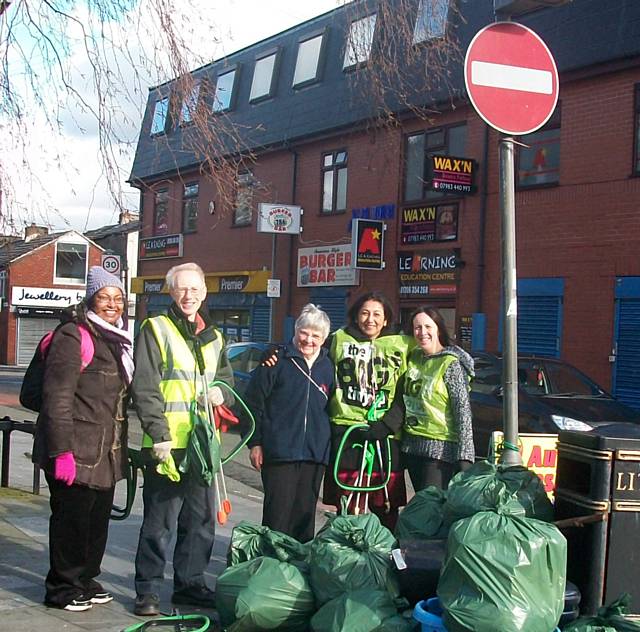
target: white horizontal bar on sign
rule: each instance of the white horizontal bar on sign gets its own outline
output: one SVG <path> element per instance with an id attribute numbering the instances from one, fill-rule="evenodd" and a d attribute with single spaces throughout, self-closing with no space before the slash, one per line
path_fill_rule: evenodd
<path id="1" fill-rule="evenodd" d="M 553 84 L 553 75 L 550 71 L 479 61 L 471 61 L 471 83 L 475 85 L 543 94 L 552 94 Z"/>

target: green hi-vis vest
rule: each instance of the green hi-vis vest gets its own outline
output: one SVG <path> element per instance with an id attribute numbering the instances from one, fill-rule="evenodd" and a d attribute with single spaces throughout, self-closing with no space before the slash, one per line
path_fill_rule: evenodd
<path id="1" fill-rule="evenodd" d="M 395 394 L 399 376 L 405 371 L 408 351 L 413 339 L 403 335 L 384 336 L 374 340 L 358 341 L 341 329 L 334 333 L 329 357 L 334 361 L 336 373 L 336 389 L 329 406 L 329 414 L 333 423 L 340 425 L 350 425 L 367 421 L 367 414 L 375 400 L 377 419 L 389 408 Z"/>
<path id="2" fill-rule="evenodd" d="M 141 327 L 150 326 L 160 349 L 162 361 L 162 377 L 159 385 L 164 401 L 164 413 L 167 419 L 174 448 L 186 448 L 193 425 L 191 414 L 191 406 L 204 391 L 203 379 L 198 370 L 196 358 L 188 344 L 172 321 L 164 315 L 147 319 Z M 208 385 L 214 380 L 223 343 L 221 334 L 216 331 L 216 339 L 201 347 L 205 365 L 205 376 Z M 153 442 L 150 436 L 143 434 L 143 447 L 151 447 Z"/>
<path id="3" fill-rule="evenodd" d="M 456 359 L 455 355 L 446 354 L 433 357 L 426 357 L 417 349 L 409 358 L 407 371 L 405 375 L 403 399 L 406 411 L 405 416 L 404 431 L 409 434 L 431 439 L 457 442 L 458 438 L 448 392 L 444 379 L 444 375 L 447 369 Z"/>

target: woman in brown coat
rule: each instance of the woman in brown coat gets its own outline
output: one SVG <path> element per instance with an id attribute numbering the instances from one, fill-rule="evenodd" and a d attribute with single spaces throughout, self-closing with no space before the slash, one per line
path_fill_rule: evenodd
<path id="1" fill-rule="evenodd" d="M 99 574 L 106 545 L 109 520 L 116 481 L 123 478 L 127 455 L 127 428 L 125 416 L 125 397 L 133 372 L 131 335 L 123 327 L 122 315 L 125 303 L 124 289 L 119 279 L 98 267 L 92 267 L 88 274 L 86 299 L 77 306 L 68 321 L 56 330 L 47 353 L 43 389 L 43 404 L 38 418 L 33 460 L 43 468 L 50 490 L 51 513 L 49 534 L 50 569 L 45 582 L 47 605 L 73 611 L 87 610 L 97 603 L 107 603 L 114 598 L 95 579 Z M 87 337 L 80 332 L 81 327 L 89 332 L 93 348 L 88 365 L 82 368 L 81 363 L 86 357 Z"/>

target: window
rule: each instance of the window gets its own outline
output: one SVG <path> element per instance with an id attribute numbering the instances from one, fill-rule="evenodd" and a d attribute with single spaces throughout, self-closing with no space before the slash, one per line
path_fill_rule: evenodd
<path id="1" fill-rule="evenodd" d="M 190 183 L 184 185 L 183 198 L 182 227 L 183 233 L 188 233 L 195 232 L 197 228 L 198 202 L 199 188 L 199 183 Z"/>
<path id="2" fill-rule="evenodd" d="M 418 43 L 444 37 L 446 30 L 447 21 L 449 6 L 449 0 L 420 0 L 414 31 L 413 42 Z"/>
<path id="3" fill-rule="evenodd" d="M 167 97 L 155 102 L 151 131 L 152 135 L 160 134 L 165 132 L 167 120 L 169 103 L 169 98 Z"/>
<path id="4" fill-rule="evenodd" d="M 2 299 L 7 299 L 7 274 L 6 270 L 2 270 L 4 271 L 0 271 L 0 308 L 2 305 Z"/>
<path id="5" fill-rule="evenodd" d="M 56 244 L 56 252 L 54 282 L 58 283 L 84 285 L 86 283 L 87 261 L 87 244 L 58 241 Z"/>
<path id="6" fill-rule="evenodd" d="M 236 75 L 236 69 L 234 69 L 218 76 L 215 91 L 213 103 L 213 112 L 220 112 L 231 109 L 233 93 Z"/>
<path id="7" fill-rule="evenodd" d="M 300 42 L 298 48 L 298 52 L 293 82 L 293 86 L 298 86 L 316 81 L 319 79 L 320 58 L 323 41 L 323 34 Z"/>
<path id="8" fill-rule="evenodd" d="M 328 213 L 346 210 L 347 174 L 347 151 L 337 151 L 323 155 L 323 160 L 322 175 L 323 179 L 322 194 L 322 213 Z"/>
<path id="9" fill-rule="evenodd" d="M 238 175 L 236 191 L 236 201 L 234 211 L 233 224 L 236 226 L 243 226 L 250 225 L 252 220 L 252 213 L 253 191 L 254 187 L 253 176 L 249 171 Z"/>
<path id="10" fill-rule="evenodd" d="M 161 189 L 156 192 L 154 198 L 154 211 L 153 234 L 156 235 L 161 235 L 168 234 L 168 189 Z"/>
<path id="11" fill-rule="evenodd" d="M 635 89 L 635 97 L 634 102 L 635 116 L 634 127 L 635 133 L 634 156 L 634 165 L 633 170 L 636 175 L 640 175 L 640 84 L 636 84 Z"/>
<path id="12" fill-rule="evenodd" d="M 560 155 L 560 110 L 559 105 L 551 118 L 544 127 L 534 133 L 522 136 L 520 140 L 526 147 L 519 146 L 518 151 L 518 184 L 520 188 L 534 187 L 544 185 L 553 185 L 559 183 Z"/>
<path id="13" fill-rule="evenodd" d="M 371 50 L 375 28 L 377 15 L 372 14 L 351 23 L 350 30 L 346 46 L 343 68 L 349 68 L 359 64 L 365 63 L 369 58 Z"/>
<path id="14" fill-rule="evenodd" d="M 441 198 L 447 195 L 440 192 L 431 190 L 428 186 L 429 180 L 428 170 L 430 161 L 427 159 L 432 155 L 447 155 L 459 157 L 464 157 L 466 149 L 466 124 L 454 126 L 438 128 L 414 134 L 408 135 L 406 146 L 405 183 L 404 200 L 408 202 L 429 199 Z"/>
<path id="15" fill-rule="evenodd" d="M 180 118 L 180 122 L 182 125 L 191 123 L 197 111 L 198 104 L 201 84 L 196 82 L 191 88 L 188 93 L 184 98 L 181 109 Z"/>
<path id="16" fill-rule="evenodd" d="M 260 59 L 256 60 L 250 95 L 250 101 L 254 101 L 272 96 L 273 92 L 276 59 L 277 57 L 277 51 Z"/>

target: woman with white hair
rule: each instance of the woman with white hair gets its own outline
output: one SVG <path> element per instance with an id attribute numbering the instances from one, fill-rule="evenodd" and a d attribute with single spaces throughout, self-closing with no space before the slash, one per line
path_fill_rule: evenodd
<path id="1" fill-rule="evenodd" d="M 296 321 L 294 339 L 280 352 L 279 361 L 273 366 L 259 366 L 254 373 L 246 393 L 246 400 L 255 417 L 256 430 L 249 443 L 251 464 L 261 473 L 264 488 L 263 525 L 288 534 L 303 542 L 314 539 L 315 511 L 321 482 L 328 459 L 330 446 L 330 422 L 326 409 L 334 387 L 334 367 L 323 344 L 329 333 L 330 321 L 326 313 L 312 304 L 307 304 Z"/>

